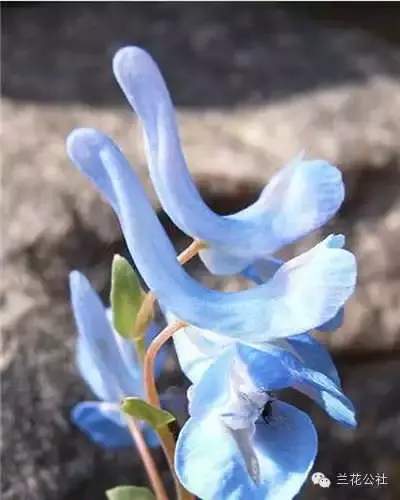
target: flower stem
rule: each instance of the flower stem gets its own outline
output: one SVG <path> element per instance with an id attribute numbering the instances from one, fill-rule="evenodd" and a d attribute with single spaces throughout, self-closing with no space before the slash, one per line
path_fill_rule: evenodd
<path id="1" fill-rule="evenodd" d="M 193 258 L 196 255 L 202 250 L 208 247 L 207 243 L 201 240 L 194 240 L 188 247 L 179 254 L 178 258 L 179 264 L 183 265 Z"/>
<path id="2" fill-rule="evenodd" d="M 127 424 L 130 431 L 135 442 L 148 476 L 157 500 L 168 500 L 168 497 L 162 481 L 154 461 L 144 438 L 141 430 L 136 420 L 132 417 L 126 416 L 127 420 Z"/>
<path id="3" fill-rule="evenodd" d="M 147 329 L 151 320 L 153 307 L 156 297 L 152 292 L 148 292 L 142 304 L 137 316 L 135 324 L 135 337 L 142 336 Z M 178 256 L 178 260 L 181 265 L 183 265 L 193 258 L 198 252 L 207 247 L 207 243 L 201 240 L 195 240 Z"/>
<path id="4" fill-rule="evenodd" d="M 184 327 L 186 323 L 182 321 L 178 321 L 170 325 L 168 325 L 151 343 L 146 353 L 144 364 L 144 375 L 146 394 L 149 403 L 159 407 L 159 398 L 155 382 L 154 369 L 155 358 L 159 350 L 164 344 L 175 332 Z M 193 500 L 193 496 L 182 487 L 175 473 L 174 465 L 175 445 L 175 440 L 168 426 L 165 426 L 157 429 L 161 441 L 162 447 L 168 462 L 174 481 L 177 493 L 178 500 Z"/>
<path id="5" fill-rule="evenodd" d="M 175 332 L 184 327 L 186 323 L 182 321 L 177 321 L 163 329 L 151 343 L 146 352 L 144 363 L 144 376 L 146 395 L 149 402 L 155 406 L 159 406 L 159 401 L 158 394 L 155 382 L 154 367 L 155 359 L 158 352 L 167 340 L 172 337 Z"/>
<path id="6" fill-rule="evenodd" d="M 134 343 L 138 357 L 140 365 L 141 366 L 143 367 L 146 354 L 146 350 L 145 341 L 144 337 L 142 337 L 135 340 L 134 339 Z"/>

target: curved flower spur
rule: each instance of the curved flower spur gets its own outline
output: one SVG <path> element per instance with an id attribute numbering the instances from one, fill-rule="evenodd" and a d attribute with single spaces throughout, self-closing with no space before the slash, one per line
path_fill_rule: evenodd
<path id="1" fill-rule="evenodd" d="M 340 171 L 324 160 L 304 161 L 301 155 L 279 171 L 263 190 L 258 200 L 247 208 L 228 216 L 221 216 L 213 212 L 203 201 L 187 169 L 179 138 L 173 105 L 164 80 L 156 64 L 148 53 L 137 47 L 124 47 L 115 55 L 113 65 L 115 76 L 129 102 L 139 117 L 143 129 L 146 155 L 151 179 L 164 210 L 179 228 L 194 238 L 204 241 L 209 247 L 200 251 L 200 256 L 210 271 L 216 274 L 235 274 L 243 271 L 249 266 L 260 260 L 263 266 L 275 268 L 275 262 L 271 255 L 280 249 L 322 226 L 334 216 L 344 199 L 344 188 Z"/>
<path id="2" fill-rule="evenodd" d="M 130 340 L 126 340 L 116 333 L 108 316 L 108 312 L 104 307 L 99 297 L 84 275 L 74 270 L 70 275 L 70 287 L 72 307 L 78 331 L 78 337 L 76 351 L 76 358 L 78 369 L 90 388 L 101 401 L 88 401 L 76 404 L 72 412 L 72 421 L 96 443 L 108 448 L 116 448 L 132 446 L 133 442 L 132 437 L 120 407 L 120 403 L 122 395 L 135 396 L 143 396 L 144 392 L 143 378 L 134 345 Z M 142 429 L 147 442 L 152 446 L 158 446 L 159 442 L 155 433 L 147 424 L 142 424 Z M 148 343 L 159 331 L 156 325 L 152 323 L 146 337 Z M 160 356 L 157 366 L 157 373 L 161 369 L 164 356 Z"/>
<path id="3" fill-rule="evenodd" d="M 67 143 L 68 153 L 75 164 L 100 190 L 114 209 L 118 217 L 130 252 L 140 273 L 149 288 L 165 308 L 187 323 L 222 334 L 233 339 L 249 342 L 259 342 L 295 335 L 311 330 L 328 321 L 337 314 L 340 308 L 353 292 L 356 279 L 356 262 L 354 256 L 346 250 L 319 245 L 305 253 L 283 264 L 269 281 L 251 289 L 230 293 L 209 290 L 191 278 L 177 262 L 175 251 L 147 198 L 140 182 L 124 156 L 110 138 L 92 129 L 78 129 L 69 136 Z"/>

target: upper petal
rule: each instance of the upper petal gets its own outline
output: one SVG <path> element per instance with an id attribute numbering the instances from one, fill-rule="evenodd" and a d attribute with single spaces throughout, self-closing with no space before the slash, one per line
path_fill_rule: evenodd
<path id="1" fill-rule="evenodd" d="M 260 257 L 270 253 L 323 225 L 336 213 L 344 198 L 344 188 L 340 172 L 327 162 L 321 160 L 306 162 L 297 159 L 276 174 L 261 195 L 258 201 L 250 207 L 230 216 L 220 216 L 210 210 L 201 198 L 186 166 L 178 134 L 173 105 L 164 80 L 155 62 L 146 52 L 137 47 L 125 47 L 118 51 L 113 62 L 114 73 L 129 102 L 138 115 L 144 130 L 146 153 L 151 179 L 164 209 L 179 228 L 195 238 L 208 242 L 212 249 L 201 252 L 202 258 L 212 271 L 220 274 L 240 272 L 256 257 Z"/>
<path id="2" fill-rule="evenodd" d="M 301 333 L 316 327 L 333 317 L 353 291 L 355 285 L 356 265 L 354 256 L 345 250 L 320 247 L 284 264 L 269 282 L 251 289 L 233 293 L 212 291 L 202 286 L 190 277 L 176 261 L 176 254 L 153 210 L 138 179 L 122 154 L 110 139 L 93 130 L 84 129 L 73 132 L 68 140 L 68 151 L 73 161 L 79 165 L 99 187 L 95 172 L 106 169 L 114 189 L 113 196 L 118 204 L 117 213 L 131 254 L 146 283 L 166 308 L 182 319 L 196 326 L 218 332 L 234 338 L 245 338 L 249 341 L 259 341 Z"/>
<path id="3" fill-rule="evenodd" d="M 278 269 L 283 265 L 285 261 L 271 256 L 267 256 L 256 260 L 241 272 L 242 275 L 257 284 L 261 284 L 271 279 Z M 343 248 L 345 243 L 345 237 L 341 234 L 331 234 L 316 246 L 324 246 L 328 248 Z"/>
<path id="4" fill-rule="evenodd" d="M 267 258 L 259 259 L 255 261 L 242 271 L 243 276 L 257 284 L 261 284 L 271 279 L 278 269 L 284 264 L 283 260 L 270 257 Z M 344 319 L 344 308 L 342 307 L 335 316 L 318 327 L 318 330 L 322 332 L 331 332 L 336 330 L 342 326 Z M 345 243 L 345 237 L 341 234 L 331 234 L 316 246 L 322 245 L 328 248 L 343 248 Z"/>
<path id="5" fill-rule="evenodd" d="M 190 418 L 183 428 L 178 438 L 175 458 L 175 466 L 179 479 L 188 490 L 204 500 L 222 499 L 231 500 L 266 500 L 281 500 L 292 499 L 298 492 L 306 479 L 315 459 L 317 448 L 317 435 L 310 419 L 306 414 L 289 405 L 276 401 L 274 405 L 273 419 L 267 424 L 259 422 L 256 426 L 256 430 L 252 439 L 253 451 L 259 466 L 259 480 L 258 485 L 250 476 L 246 462 L 234 438 L 215 415 L 207 415 L 201 418 Z"/>

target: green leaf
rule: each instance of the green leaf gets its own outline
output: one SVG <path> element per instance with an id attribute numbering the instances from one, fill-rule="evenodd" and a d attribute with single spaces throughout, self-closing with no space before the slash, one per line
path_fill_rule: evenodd
<path id="1" fill-rule="evenodd" d="M 139 398 L 131 397 L 126 397 L 121 404 L 122 410 L 129 415 L 140 420 L 145 421 L 154 428 L 163 427 L 176 420 L 175 417 L 170 413 L 154 406 Z"/>
<path id="2" fill-rule="evenodd" d="M 115 255 L 112 264 L 112 279 L 110 299 L 111 304 L 113 325 L 116 331 L 122 336 L 126 338 L 135 338 L 134 333 L 134 327 L 137 315 L 144 298 L 144 293 L 140 286 L 138 278 L 136 274 L 126 259 L 119 255 Z"/>
<path id="3" fill-rule="evenodd" d="M 106 491 L 106 495 L 109 500 L 155 500 L 154 494 L 148 489 L 143 487 L 129 486 L 119 486 Z"/>

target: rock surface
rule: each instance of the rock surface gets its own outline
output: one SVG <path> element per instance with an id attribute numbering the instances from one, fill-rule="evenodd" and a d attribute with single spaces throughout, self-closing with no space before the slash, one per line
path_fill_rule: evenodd
<path id="1" fill-rule="evenodd" d="M 275 5 L 214 4 L 205 9 L 199 4 L 98 4 L 53 5 L 40 4 L 7 7 L 3 16 L 3 177 L 2 208 L 4 229 L 1 297 L 3 348 L 0 367 L 2 372 L 3 499 L 101 499 L 105 488 L 124 481 L 145 481 L 134 455 L 106 453 L 93 447 L 67 420 L 71 406 L 88 395 L 73 365 L 74 330 L 67 300 L 67 273 L 74 268 L 84 271 L 99 290 L 105 291 L 112 254 L 123 251 L 120 232 L 113 214 L 90 185 L 71 167 L 64 150 L 65 135 L 75 126 L 94 126 L 113 136 L 133 161 L 145 183 L 146 173 L 137 125 L 111 77 L 111 57 L 118 47 L 129 42 L 145 46 L 160 64 L 179 110 L 180 131 L 190 168 L 212 207 L 225 212 L 238 209 L 252 199 L 274 170 L 304 147 L 310 156 L 323 156 L 343 168 L 349 196 L 337 219 L 328 229 L 344 231 L 360 262 L 360 288 L 348 307 L 345 328 L 329 338 L 333 348 L 342 353 L 390 351 L 400 347 L 400 121 L 399 46 L 359 30 L 329 26 Z M 321 434 L 320 469 L 328 473 L 342 465 L 348 471 L 371 466 L 376 473 L 390 471 L 399 446 L 395 439 L 399 419 L 398 362 L 383 361 L 360 371 L 348 368 L 349 389 L 363 417 L 359 433 L 342 435 L 325 421 Z M 396 498 L 396 490 L 392 485 L 378 494 L 360 492 L 360 498 Z M 356 498 L 353 490 L 345 490 L 341 498 Z M 308 489 L 304 498 L 315 498 L 315 490 Z M 387 415 L 372 410 L 376 407 L 389 409 Z"/>

